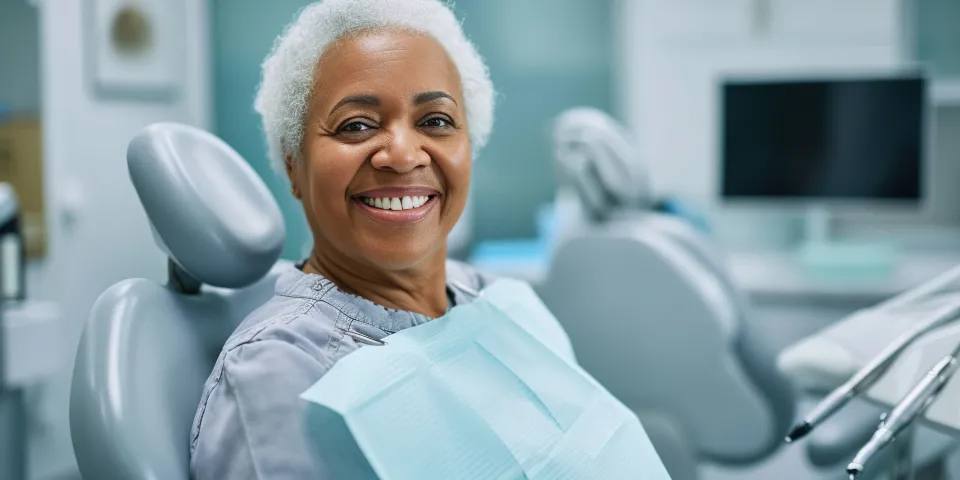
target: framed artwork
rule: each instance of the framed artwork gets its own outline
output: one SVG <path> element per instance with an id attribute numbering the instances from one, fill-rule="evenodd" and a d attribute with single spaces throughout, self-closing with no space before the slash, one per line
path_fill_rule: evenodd
<path id="1" fill-rule="evenodd" d="M 177 96 L 183 80 L 186 43 L 183 32 L 186 12 L 185 0 L 85 0 L 85 49 L 88 78 L 96 95 L 102 98 L 119 98 L 150 101 L 169 101 Z"/>

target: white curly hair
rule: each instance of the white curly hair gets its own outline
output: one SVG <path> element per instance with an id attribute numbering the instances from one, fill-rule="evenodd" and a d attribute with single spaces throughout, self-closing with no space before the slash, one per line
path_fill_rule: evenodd
<path id="1" fill-rule="evenodd" d="M 468 133 L 474 158 L 485 144 L 492 129 L 495 93 L 486 65 L 474 46 L 466 37 L 458 21 L 449 6 L 439 0 L 324 0 L 306 6 L 275 42 L 272 51 L 262 64 L 262 78 L 255 101 L 255 109 L 261 116 L 271 164 L 280 173 L 285 171 L 286 158 L 299 159 L 308 107 L 313 88 L 319 56 L 334 42 L 343 37 L 370 29 L 393 27 L 424 33 L 437 40 L 453 61 L 461 78 Z"/>

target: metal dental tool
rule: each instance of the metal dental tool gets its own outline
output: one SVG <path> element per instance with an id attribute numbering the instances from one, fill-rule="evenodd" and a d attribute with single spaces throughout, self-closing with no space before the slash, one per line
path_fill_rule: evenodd
<path id="1" fill-rule="evenodd" d="M 902 351 L 918 338 L 928 332 L 954 320 L 960 315 L 960 301 L 954 301 L 928 315 L 923 315 L 914 325 L 899 336 L 841 386 L 835 389 L 829 394 L 799 423 L 793 427 L 784 440 L 789 443 L 802 438 L 837 411 L 853 398 L 873 385 Z M 934 293 L 960 278 L 960 265 L 924 284 L 895 297 L 868 310 L 870 312 L 880 313 L 886 310 L 902 307 Z"/>
<path id="2" fill-rule="evenodd" d="M 913 424 L 914 420 L 921 415 L 934 400 L 958 368 L 958 357 L 960 357 L 960 345 L 958 345 L 951 354 L 941 359 L 902 399 L 889 414 L 882 418 L 881 422 L 871 439 L 861 449 L 847 468 L 851 480 L 856 479 L 863 471 L 868 462 L 873 458 L 885 447 L 897 439 L 898 435 Z"/>

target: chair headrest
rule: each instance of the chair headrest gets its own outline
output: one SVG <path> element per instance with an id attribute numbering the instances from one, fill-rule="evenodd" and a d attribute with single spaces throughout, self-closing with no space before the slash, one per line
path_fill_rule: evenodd
<path id="1" fill-rule="evenodd" d="M 611 116 L 597 109 L 589 107 L 578 107 L 566 111 L 559 115 L 555 121 L 553 131 L 554 152 L 557 166 L 570 180 L 574 181 L 586 208 L 594 215 L 600 215 L 619 207 L 647 207 L 653 203 L 653 195 L 646 164 L 641 160 L 639 150 L 627 129 Z"/>
<path id="2" fill-rule="evenodd" d="M 150 125 L 137 134 L 128 146 L 127 159 L 131 179 L 151 224 L 157 244 L 178 265 L 199 282 L 219 287 L 238 288 L 251 284 L 264 276 L 279 258 L 285 239 L 285 226 L 279 206 L 262 180 L 251 167 L 237 152 L 216 136 L 191 126 L 173 123 L 159 123 Z"/>

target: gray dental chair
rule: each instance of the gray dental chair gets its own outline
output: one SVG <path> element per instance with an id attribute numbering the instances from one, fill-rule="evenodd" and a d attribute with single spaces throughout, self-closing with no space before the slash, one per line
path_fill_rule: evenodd
<path id="1" fill-rule="evenodd" d="M 138 480 L 184 480 L 188 478 L 189 432 L 201 395 L 201 389 L 225 340 L 242 319 L 272 294 L 277 274 L 291 265 L 277 261 L 286 235 L 280 209 L 260 178 L 236 152 L 213 135 L 180 124 L 155 124 L 147 128 L 131 141 L 128 151 L 129 174 L 154 231 L 158 247 L 169 256 L 169 277 L 165 283 L 144 279 L 131 279 L 115 284 L 98 298 L 86 324 L 77 355 L 72 385 L 70 417 L 73 443 L 81 473 L 85 479 Z"/>
<path id="2" fill-rule="evenodd" d="M 635 149 L 622 129 L 607 115 L 592 109 L 575 109 L 560 116 L 555 127 L 555 153 L 559 169 L 579 194 L 583 217 L 576 232 L 564 232 L 554 252 L 546 278 L 537 291 L 568 332 L 581 365 L 639 416 L 674 480 L 715 479 L 846 479 L 845 465 L 876 428 L 881 410 L 865 404 L 843 411 L 801 444 L 783 447 L 783 437 L 796 417 L 801 396 L 776 369 L 776 356 L 764 338 L 763 323 L 751 314 L 747 297 L 731 279 L 719 249 L 699 231 L 677 218 L 647 210 L 651 188 Z M 916 464 L 935 461 L 945 448 L 941 438 L 918 441 Z"/>

